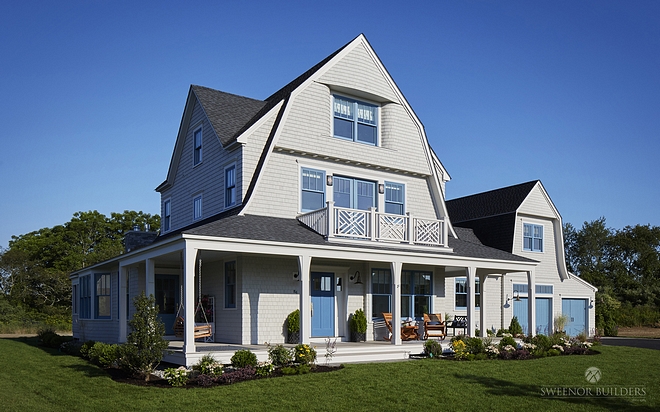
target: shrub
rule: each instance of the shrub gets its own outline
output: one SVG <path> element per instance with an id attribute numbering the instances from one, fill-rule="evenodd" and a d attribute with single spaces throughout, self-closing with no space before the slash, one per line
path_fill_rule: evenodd
<path id="1" fill-rule="evenodd" d="M 424 354 L 432 358 L 435 357 L 440 357 L 442 354 L 442 347 L 441 343 L 437 340 L 430 339 L 425 342 L 424 347 Z"/>
<path id="2" fill-rule="evenodd" d="M 271 375 L 274 369 L 274 367 L 272 363 L 268 362 L 262 362 L 257 365 L 255 372 L 257 376 L 262 377 L 266 377 Z"/>
<path id="3" fill-rule="evenodd" d="M 509 329 L 498 329 L 496 335 L 496 337 L 501 337 L 505 334 L 509 334 Z"/>
<path id="4" fill-rule="evenodd" d="M 223 365 L 218 362 L 212 355 L 206 355 L 201 358 L 197 364 L 193 365 L 192 369 L 197 372 L 201 375 L 207 375 L 212 377 L 221 375 L 223 372 Z"/>
<path id="5" fill-rule="evenodd" d="M 182 366 L 177 368 L 169 368 L 165 369 L 164 374 L 165 379 L 173 386 L 178 387 L 185 386 L 189 379 L 190 373 Z"/>
<path id="6" fill-rule="evenodd" d="M 536 352 L 538 351 L 543 352 L 548 350 L 552 345 L 550 339 L 546 336 L 542 334 L 537 335 L 532 337 L 529 336 L 524 338 L 523 341 L 526 343 L 532 344 L 536 346 Z"/>
<path id="7" fill-rule="evenodd" d="M 523 334 L 523 331 L 521 326 L 516 315 L 512 317 L 509 328 L 509 333 L 511 333 L 514 337 Z"/>
<path id="8" fill-rule="evenodd" d="M 236 368 L 257 367 L 257 358 L 255 354 L 249 350 L 239 350 L 234 353 L 231 359 L 231 364 Z"/>
<path id="9" fill-rule="evenodd" d="M 92 340 L 88 340 L 81 345 L 80 350 L 80 356 L 86 359 L 89 359 L 89 352 L 96 342 Z"/>
<path id="10" fill-rule="evenodd" d="M 317 355 L 315 349 L 306 344 L 297 344 L 293 349 L 293 357 L 295 362 L 305 365 L 314 363 L 316 359 Z"/>
<path id="11" fill-rule="evenodd" d="M 256 374 L 256 370 L 253 366 L 248 366 L 243 368 L 237 369 L 233 371 L 225 373 L 216 379 L 218 382 L 224 384 L 230 384 L 246 380 L 253 379 Z"/>
<path id="12" fill-rule="evenodd" d="M 117 361 L 119 356 L 119 346 L 117 345 L 100 342 L 97 342 L 89 349 L 88 354 L 90 361 L 103 367 L 107 367 L 111 365 Z"/>
<path id="13" fill-rule="evenodd" d="M 197 376 L 196 380 L 198 385 L 204 387 L 212 386 L 216 381 L 216 377 L 214 376 L 203 374 L 201 374 Z"/>
<path id="14" fill-rule="evenodd" d="M 557 356 L 561 355 L 561 351 L 557 349 L 550 349 L 547 351 L 547 355 L 550 356 Z"/>
<path id="15" fill-rule="evenodd" d="M 452 340 L 451 344 L 454 352 L 454 355 L 455 359 L 459 360 L 466 359 L 468 354 L 466 347 L 467 347 L 465 341 L 461 339 Z"/>
<path id="16" fill-rule="evenodd" d="M 269 359 L 274 366 L 279 367 L 286 366 L 292 362 L 292 355 L 290 350 L 286 348 L 281 344 L 273 346 L 268 345 L 268 355 Z"/>
<path id="17" fill-rule="evenodd" d="M 132 375 L 149 380 L 150 375 L 162 360 L 163 352 L 169 347 L 169 342 L 163 339 L 165 328 L 163 323 L 158 316 L 159 309 L 152 294 L 148 299 L 143 292 L 134 298 L 135 313 L 129 322 L 132 332 L 128 335 L 126 343 L 120 346 L 120 366 Z"/>
<path id="18" fill-rule="evenodd" d="M 312 368 L 308 365 L 304 364 L 300 364 L 300 365 L 284 367 L 281 370 L 284 375 L 292 375 L 305 374 L 310 372 Z"/>
<path id="19" fill-rule="evenodd" d="M 513 337 L 507 336 L 501 339 L 498 346 L 499 346 L 500 351 L 501 350 L 507 346 L 511 346 L 515 348 L 517 347 L 517 344 Z"/>
<path id="20" fill-rule="evenodd" d="M 477 337 L 467 338 L 466 349 L 467 351 L 472 354 L 478 354 L 483 353 L 485 349 L 484 342 L 479 338 Z"/>

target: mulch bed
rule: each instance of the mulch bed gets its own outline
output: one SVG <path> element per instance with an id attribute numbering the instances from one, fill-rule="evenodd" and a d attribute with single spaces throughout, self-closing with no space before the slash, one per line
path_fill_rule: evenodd
<path id="1" fill-rule="evenodd" d="M 169 384 L 167 380 L 163 379 L 156 375 L 151 375 L 149 380 L 139 379 L 132 377 L 122 370 L 115 368 L 107 368 L 106 371 L 113 381 L 138 386 L 148 387 L 175 388 Z M 336 371 L 342 369 L 343 365 L 336 366 L 316 365 L 311 369 L 310 373 L 323 373 Z M 262 379 L 266 379 L 284 376 L 280 369 L 276 369 L 270 376 L 266 377 L 256 376 L 248 380 Z M 202 386 L 198 385 L 196 381 L 190 380 L 186 385 L 179 388 L 201 388 Z M 207 387 L 219 386 L 224 384 L 215 383 L 212 385 Z"/>

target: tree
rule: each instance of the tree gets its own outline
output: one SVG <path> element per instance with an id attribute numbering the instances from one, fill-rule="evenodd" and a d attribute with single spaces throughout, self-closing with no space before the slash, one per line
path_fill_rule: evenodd
<path id="1" fill-rule="evenodd" d="M 135 313 L 129 322 L 132 332 L 127 336 L 127 341 L 120 349 L 120 366 L 133 375 L 148 380 L 151 374 L 162 360 L 163 352 L 169 347 L 169 342 L 164 339 L 165 327 L 158 315 L 159 310 L 153 295 L 146 297 L 144 292 L 134 298 Z"/>

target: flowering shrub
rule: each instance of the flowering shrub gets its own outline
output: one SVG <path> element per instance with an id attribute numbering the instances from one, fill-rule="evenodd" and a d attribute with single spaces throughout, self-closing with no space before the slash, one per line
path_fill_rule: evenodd
<path id="1" fill-rule="evenodd" d="M 437 340 L 430 339 L 425 342 L 424 347 L 424 354 L 425 354 L 430 357 L 437 357 L 441 356 L 442 352 L 442 347 L 441 343 Z"/>
<path id="2" fill-rule="evenodd" d="M 185 386 L 189 379 L 189 371 L 184 367 L 182 366 L 178 368 L 169 368 L 165 369 L 164 376 L 170 385 L 177 387 Z"/>
<path id="3" fill-rule="evenodd" d="M 255 372 L 257 376 L 261 377 L 265 377 L 271 375 L 274 370 L 274 367 L 272 363 L 268 362 L 259 362 L 256 368 Z"/>
<path id="4" fill-rule="evenodd" d="M 223 372 L 223 365 L 217 361 L 210 355 L 206 355 L 201 358 L 199 362 L 192 367 L 193 371 L 197 372 L 201 375 L 207 375 L 212 377 L 221 375 Z"/>
<path id="5" fill-rule="evenodd" d="M 452 342 L 451 341 L 452 348 L 455 354 L 454 357 L 459 360 L 466 359 L 468 354 L 469 354 L 466 350 L 467 346 L 465 342 L 464 341 L 459 339 Z"/>
<path id="6" fill-rule="evenodd" d="M 490 344 L 485 348 L 485 352 L 490 359 L 495 358 L 499 356 L 500 352 L 500 351 L 496 345 L 492 344 Z"/>
<path id="7" fill-rule="evenodd" d="M 312 364 L 316 361 L 317 354 L 315 349 L 306 344 L 297 344 L 293 349 L 293 357 L 295 362 L 302 364 Z"/>
<path id="8" fill-rule="evenodd" d="M 268 348 L 268 354 L 270 362 L 275 366 L 279 367 L 289 365 L 292 361 L 292 353 L 286 348 L 281 344 L 270 346 L 270 344 L 266 343 Z"/>

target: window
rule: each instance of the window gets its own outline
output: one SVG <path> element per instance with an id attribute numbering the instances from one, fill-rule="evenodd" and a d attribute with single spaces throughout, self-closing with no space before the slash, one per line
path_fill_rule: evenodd
<path id="1" fill-rule="evenodd" d="M 543 225 L 528 224 L 524 224 L 523 245 L 523 250 L 528 251 L 543 252 Z"/>
<path id="2" fill-rule="evenodd" d="M 401 298 L 401 314 L 402 318 L 406 318 L 411 317 L 417 319 L 421 319 L 424 313 L 431 313 L 431 284 L 432 272 L 424 271 L 402 271 Z"/>
<path id="3" fill-rule="evenodd" d="M 194 147 L 193 151 L 194 163 L 193 165 L 195 166 L 202 162 L 202 129 L 201 127 L 194 131 Z"/>
<path id="4" fill-rule="evenodd" d="M 302 168 L 301 172 L 302 178 L 301 186 L 302 190 L 301 195 L 301 211 L 306 212 L 320 209 L 325 206 L 325 174 L 323 171 L 306 168 Z"/>
<path id="5" fill-rule="evenodd" d="M 169 231 L 171 226 L 171 202 L 170 200 L 166 200 L 163 205 L 163 231 Z"/>
<path id="6" fill-rule="evenodd" d="M 535 284 L 535 293 L 540 294 L 553 294 L 553 285 L 545 285 Z M 522 295 L 527 295 L 529 289 L 527 284 L 513 284 L 513 292 Z"/>
<path id="7" fill-rule="evenodd" d="M 193 220 L 196 220 L 201 219 L 202 215 L 202 196 L 200 195 L 196 196 L 193 200 Z"/>
<path id="8" fill-rule="evenodd" d="M 396 183 L 389 182 L 385 182 L 385 212 L 388 213 L 402 215 L 405 213 L 404 206 L 404 185 Z"/>
<path id="9" fill-rule="evenodd" d="M 80 277 L 79 288 L 80 301 L 79 314 L 79 318 L 86 319 L 91 318 L 91 298 L 90 277 L 89 275 Z"/>
<path id="10" fill-rule="evenodd" d="M 455 309 L 467 309 L 468 292 L 467 283 L 467 278 L 455 278 Z M 475 278 L 475 308 L 480 308 L 480 285 L 479 278 Z"/>
<path id="11" fill-rule="evenodd" d="M 377 130 L 377 119 L 378 107 L 374 105 L 343 97 L 337 96 L 333 96 L 334 136 L 340 138 L 377 146 L 378 135 Z"/>
<path id="12" fill-rule="evenodd" d="M 236 204 L 236 185 L 235 166 L 233 165 L 226 168 L 225 171 L 225 208 Z"/>
<path id="13" fill-rule="evenodd" d="M 372 269 L 372 318 L 381 318 L 383 312 L 387 313 L 391 313 L 391 271 L 388 269 Z"/>
<path id="14" fill-rule="evenodd" d="M 363 210 L 367 210 L 376 205 L 376 183 L 374 182 L 351 178 L 341 177 L 335 176 L 333 186 L 334 187 L 333 194 L 335 206 Z"/>
<path id="15" fill-rule="evenodd" d="M 79 285 L 76 284 L 72 285 L 72 313 L 77 315 L 78 311 L 78 302 L 79 298 L 78 293 L 78 286 Z"/>
<path id="16" fill-rule="evenodd" d="M 236 261 L 226 262 L 225 265 L 225 308 L 236 308 Z"/>
<path id="17" fill-rule="evenodd" d="M 107 273 L 105 274 L 95 274 L 95 315 L 95 319 L 109 319 L 111 316 L 111 275 Z"/>

